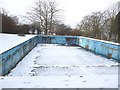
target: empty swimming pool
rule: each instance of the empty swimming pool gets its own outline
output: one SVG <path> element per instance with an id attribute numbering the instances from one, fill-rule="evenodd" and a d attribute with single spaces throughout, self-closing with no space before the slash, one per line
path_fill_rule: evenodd
<path id="1" fill-rule="evenodd" d="M 6 77 L 11 77 L 12 78 L 9 78 L 11 80 L 14 82 L 17 79 L 15 78 L 13 80 L 12 77 L 17 77 L 20 81 L 17 83 L 19 83 L 19 87 L 44 87 L 51 88 L 55 87 L 59 88 L 63 87 L 82 88 L 117 88 L 118 86 L 118 63 L 110 59 L 105 58 L 85 50 L 80 47 L 66 46 L 62 46 L 55 44 L 39 44 L 20 62 L 19 63 Z M 11 83 L 12 84 L 3 84 L 4 87 L 12 87 L 13 84 Z M 9 83 L 8 80 L 9 82 L 8 78 L 5 78 L 4 81 L 5 83 Z"/>

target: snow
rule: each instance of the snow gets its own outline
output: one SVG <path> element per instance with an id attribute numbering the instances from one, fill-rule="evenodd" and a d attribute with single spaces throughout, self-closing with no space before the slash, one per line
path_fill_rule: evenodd
<path id="1" fill-rule="evenodd" d="M 1 77 L 2 79 L 0 82 L 2 82 L 2 87 L 5 88 L 118 88 L 118 63 L 114 61 L 111 59 L 107 59 L 102 57 L 98 55 L 94 55 L 93 53 L 86 51 L 79 47 L 62 46 L 50 44 L 39 44 L 17 65 L 17 67 L 12 70 L 9 74 L 4 77 Z"/>
<path id="2" fill-rule="evenodd" d="M 27 88 L 116 88 L 117 86 L 117 78 L 113 78 L 113 76 L 111 75 L 107 75 L 109 77 L 106 77 L 106 75 L 88 75 L 90 76 L 84 76 L 82 77 L 78 76 L 74 76 L 68 77 L 70 76 L 43 76 L 27 77 L 13 77 L 15 78 L 8 77 L 10 78 L 6 77 L 4 80 L 3 82 L 2 80 L 3 85 L 1 86 L 4 88 L 22 88 L 20 87 Z M 117 75 L 114 75 L 114 77 L 117 77 Z"/>
<path id="3" fill-rule="evenodd" d="M 0 54 L 18 45 L 26 41 L 35 36 L 36 35 L 31 35 L 19 36 L 16 34 L 6 34 L 0 33 Z"/>

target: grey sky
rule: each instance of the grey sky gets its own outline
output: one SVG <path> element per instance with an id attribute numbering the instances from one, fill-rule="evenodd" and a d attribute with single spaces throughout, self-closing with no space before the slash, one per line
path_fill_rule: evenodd
<path id="1" fill-rule="evenodd" d="M 78 24 L 81 21 L 83 17 L 91 13 L 92 12 L 104 10 L 108 8 L 108 7 L 114 3 L 120 1 L 118 0 L 55 0 L 57 3 L 59 8 L 63 9 L 63 21 L 66 25 L 70 25 L 71 27 L 75 27 L 77 23 Z M 9 10 L 10 14 L 17 15 L 25 15 L 26 11 L 29 10 L 29 7 L 32 6 L 33 2 L 37 1 L 35 0 L 0 0 L 0 7 L 5 8 L 8 12 Z M 22 21 L 22 19 L 19 20 Z"/>

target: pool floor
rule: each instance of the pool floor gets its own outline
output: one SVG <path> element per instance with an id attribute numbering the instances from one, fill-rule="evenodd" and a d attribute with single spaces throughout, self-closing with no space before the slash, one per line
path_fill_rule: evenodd
<path id="1" fill-rule="evenodd" d="M 63 88 L 67 87 L 72 88 L 117 88 L 118 86 L 118 63 L 112 60 L 113 59 L 108 59 L 92 53 L 83 49 L 80 47 L 66 46 L 62 46 L 54 44 L 38 44 L 13 70 L 9 73 L 3 81 L 9 84 L 3 84 L 3 87 L 13 87 L 13 85 L 14 83 L 17 88 L 15 81 L 18 80 L 19 88 L 21 87 L 44 88 L 42 87 L 49 88 Z M 7 81 L 12 81 L 12 83 L 11 83 Z"/>

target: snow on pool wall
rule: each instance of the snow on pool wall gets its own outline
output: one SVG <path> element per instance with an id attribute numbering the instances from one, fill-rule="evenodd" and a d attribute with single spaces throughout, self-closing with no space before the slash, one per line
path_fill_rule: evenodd
<path id="1" fill-rule="evenodd" d="M 116 60 L 118 62 L 120 62 L 120 54 L 119 49 L 120 51 L 120 45 L 119 45 L 116 43 L 114 43 L 106 41 L 94 39 L 83 37 L 79 37 L 79 46 L 80 46 L 95 53 L 95 54 L 99 54 L 108 58 L 112 58 Z"/>
<path id="2" fill-rule="evenodd" d="M 12 48 L 1 54 L 0 55 L 0 75 L 5 75 L 9 73 L 11 69 L 12 69 L 16 66 L 19 61 L 23 59 L 23 57 L 29 53 L 37 44 L 37 37 L 38 36 L 34 37 L 16 46 Z"/>
<path id="3" fill-rule="evenodd" d="M 38 44 L 39 43 L 47 43 L 51 44 L 49 43 L 55 44 L 70 45 L 75 45 L 80 46 L 86 49 L 87 50 L 94 52 L 95 54 L 99 54 L 108 58 L 112 58 L 119 62 L 120 62 L 120 55 L 119 51 L 120 49 L 120 45 L 116 44 L 117 43 L 112 43 L 107 41 L 99 40 L 85 37 L 77 36 L 39 36 Z"/>

